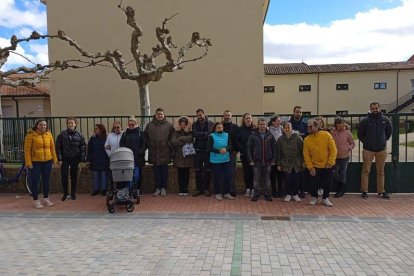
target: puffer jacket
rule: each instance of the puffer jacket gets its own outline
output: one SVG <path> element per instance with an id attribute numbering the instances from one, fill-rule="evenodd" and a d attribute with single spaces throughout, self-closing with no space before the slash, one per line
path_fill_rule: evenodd
<path id="1" fill-rule="evenodd" d="M 254 162 L 256 166 L 257 165 L 263 165 L 261 166 L 270 165 L 276 162 L 277 155 L 276 148 L 276 142 L 273 135 L 267 130 L 263 139 L 261 135 L 257 129 L 250 134 L 247 144 L 247 154 L 250 162 Z"/>
<path id="2" fill-rule="evenodd" d="M 318 131 L 317 133 L 308 135 L 304 141 L 304 147 L 303 152 L 305 164 L 307 169 L 318 168 L 326 168 L 327 166 L 331 167 L 335 165 L 336 158 L 337 152 L 336 146 L 333 138 L 328 131 Z"/>
<path id="3" fill-rule="evenodd" d="M 148 123 L 144 131 L 147 139 L 148 155 L 148 163 L 155 165 L 166 165 L 170 163 L 172 155 L 172 150 L 171 139 L 174 132 L 174 129 L 171 123 L 165 118 L 161 122 L 154 118 L 150 123 Z"/>
<path id="4" fill-rule="evenodd" d="M 174 149 L 174 155 L 173 166 L 180 168 L 188 168 L 193 167 L 194 163 L 194 155 L 190 155 L 185 157 L 183 155 L 182 149 L 184 144 L 189 143 L 193 143 L 193 139 L 191 130 L 192 128 L 192 123 L 190 118 L 183 116 L 183 117 L 187 118 L 188 122 L 189 122 L 187 126 L 184 130 L 181 130 L 179 123 L 180 118 L 176 120 L 175 127 L 175 131 L 172 137 L 171 142 Z"/>
<path id="5" fill-rule="evenodd" d="M 73 131 L 66 129 L 59 134 L 56 141 L 56 151 L 59 162 L 65 159 L 78 159 L 82 161 L 86 161 L 86 145 L 84 137 L 81 133 L 77 131 Z"/>
<path id="6" fill-rule="evenodd" d="M 358 136 L 359 140 L 363 143 L 363 149 L 374 152 L 378 152 L 382 151 L 386 149 L 387 140 L 389 140 L 392 134 L 392 127 L 389 119 L 380 113 L 377 115 L 369 113 L 367 117 L 363 118 L 360 122 L 358 129 Z"/>
<path id="7" fill-rule="evenodd" d="M 52 134 L 48 130 L 43 133 L 39 133 L 38 131 L 33 130 L 29 130 L 25 138 L 24 147 L 25 162 L 26 166 L 30 167 L 34 164 L 31 162 L 44 162 L 48 161 L 53 160 L 54 163 L 57 163 L 57 158 L 54 141 Z"/>
<path id="8" fill-rule="evenodd" d="M 124 131 L 121 138 L 119 144 L 120 147 L 126 147 L 132 150 L 134 155 L 134 163 L 139 167 L 144 167 L 145 165 L 145 156 L 146 146 L 147 144 L 146 137 L 139 127 L 137 127 L 133 129 L 126 129 L 125 133 Z"/>
<path id="9" fill-rule="evenodd" d="M 291 173 L 293 169 L 297 172 L 301 172 L 304 170 L 303 147 L 303 140 L 297 132 L 292 132 L 289 138 L 287 135 L 283 135 L 278 139 L 277 144 L 277 165 L 282 167 L 282 172 Z"/>
<path id="10" fill-rule="evenodd" d="M 353 139 L 352 134 L 347 128 L 343 130 L 338 131 L 337 129 L 333 128 L 330 132 L 331 134 L 334 139 L 337 149 L 337 158 L 340 159 L 346 158 L 350 156 L 350 153 L 355 146 L 355 143 Z"/>

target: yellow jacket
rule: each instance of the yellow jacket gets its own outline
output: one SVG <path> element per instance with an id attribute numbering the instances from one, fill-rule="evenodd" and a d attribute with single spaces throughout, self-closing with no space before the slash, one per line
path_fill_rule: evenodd
<path id="1" fill-rule="evenodd" d="M 315 134 L 311 134 L 306 137 L 304 141 L 304 146 L 303 151 L 305 164 L 307 169 L 318 168 L 323 168 L 332 167 L 335 163 L 337 153 L 337 149 L 333 137 L 326 131 L 319 131 Z"/>
<path id="2" fill-rule="evenodd" d="M 54 163 L 57 163 L 57 157 L 55 149 L 54 140 L 52 135 L 50 131 L 45 131 L 43 134 L 33 130 L 29 130 L 28 134 L 26 135 L 24 144 L 25 162 L 26 166 L 32 166 L 32 162 L 43 162 L 53 160 Z"/>

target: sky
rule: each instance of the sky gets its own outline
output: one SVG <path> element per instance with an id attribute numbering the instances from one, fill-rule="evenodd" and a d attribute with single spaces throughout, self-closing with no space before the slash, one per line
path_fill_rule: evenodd
<path id="1" fill-rule="evenodd" d="M 271 0 L 266 20 L 263 27 L 264 33 L 264 63 L 293 63 L 304 62 L 308 64 L 326 64 L 372 62 L 405 61 L 414 54 L 414 0 Z M 37 0 L 0 0 L 0 47 L 9 46 L 10 37 L 14 34 L 21 38 L 30 36 L 31 31 L 35 30 L 43 34 L 47 33 L 46 7 Z M 34 62 L 44 64 L 48 62 L 47 45 L 45 40 L 22 44 L 16 52 L 24 55 Z M 17 55 L 12 55 L 2 70 L 6 70 L 22 65 L 30 65 Z"/>

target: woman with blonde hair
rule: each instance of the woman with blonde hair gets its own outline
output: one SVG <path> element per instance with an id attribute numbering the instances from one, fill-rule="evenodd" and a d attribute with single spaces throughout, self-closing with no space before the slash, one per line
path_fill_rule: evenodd
<path id="1" fill-rule="evenodd" d="M 51 206 L 55 205 L 49 200 L 49 183 L 52 167 L 52 163 L 57 164 L 57 158 L 54 141 L 52 134 L 49 130 L 45 119 L 38 119 L 32 129 L 30 129 L 25 138 L 24 146 L 25 158 L 25 166 L 31 170 L 31 189 L 34 202 L 34 207 L 39 209 L 44 207 L 40 201 L 39 202 L 38 196 L 40 177 L 42 178 L 43 188 L 43 195 L 44 197 L 43 204 L 47 206 Z"/>

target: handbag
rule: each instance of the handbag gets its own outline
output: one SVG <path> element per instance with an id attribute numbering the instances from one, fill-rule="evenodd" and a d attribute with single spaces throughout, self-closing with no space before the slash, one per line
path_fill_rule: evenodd
<path id="1" fill-rule="evenodd" d="M 196 153 L 193 143 L 187 143 L 182 146 L 182 151 L 183 157 L 189 156 L 190 155 L 194 155 Z"/>

